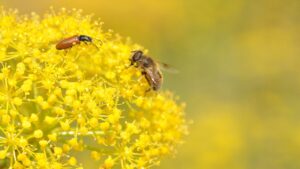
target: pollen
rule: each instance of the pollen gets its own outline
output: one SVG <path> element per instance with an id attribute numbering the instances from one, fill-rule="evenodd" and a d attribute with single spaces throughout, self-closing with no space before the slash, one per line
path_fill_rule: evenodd
<path id="1" fill-rule="evenodd" d="M 102 21 L 89 15 L 83 15 L 81 10 L 69 10 L 65 9 L 57 10 L 52 9 L 42 16 L 33 13 L 29 15 L 21 15 L 15 10 L 6 10 L 2 7 L 0 16 L 1 30 L 0 35 L 2 39 L 0 45 L 1 52 L 0 63 L 0 168 L 58 168 L 75 168 L 82 169 L 88 165 L 75 158 L 83 155 L 90 154 L 90 161 L 99 164 L 99 168 L 120 168 L 124 169 L 135 168 L 149 168 L 160 163 L 164 157 L 176 154 L 176 148 L 187 134 L 187 125 L 185 117 L 185 107 L 170 91 L 148 91 L 149 85 L 138 67 L 130 67 L 130 58 L 133 50 L 148 50 L 143 47 L 111 31 L 102 29 Z M 87 44 L 82 43 L 76 44 L 67 50 L 57 50 L 55 46 L 58 41 L 79 34 L 87 35 L 96 40 Z"/>

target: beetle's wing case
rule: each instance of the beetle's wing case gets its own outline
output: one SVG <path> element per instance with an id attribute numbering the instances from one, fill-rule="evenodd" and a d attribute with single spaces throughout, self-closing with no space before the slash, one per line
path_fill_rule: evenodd
<path id="1" fill-rule="evenodd" d="M 77 35 L 73 35 L 75 36 L 72 36 L 68 38 L 66 38 L 58 42 L 56 46 L 56 49 L 60 50 L 62 49 L 66 49 L 71 47 L 75 44 L 81 43 L 80 42 Z"/>

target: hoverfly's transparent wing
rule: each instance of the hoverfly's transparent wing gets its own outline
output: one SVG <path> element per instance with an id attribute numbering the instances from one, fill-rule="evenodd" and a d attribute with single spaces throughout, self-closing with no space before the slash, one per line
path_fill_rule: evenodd
<path id="1" fill-rule="evenodd" d="M 178 69 L 177 69 L 170 65 L 162 62 L 157 61 L 157 63 L 159 67 L 161 70 L 166 72 L 175 74 L 179 73 Z"/>

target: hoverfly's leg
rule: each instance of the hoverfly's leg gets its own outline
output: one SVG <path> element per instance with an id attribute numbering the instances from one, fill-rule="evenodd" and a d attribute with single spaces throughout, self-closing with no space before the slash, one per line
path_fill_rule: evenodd
<path id="1" fill-rule="evenodd" d="M 125 66 L 125 69 L 127 69 L 133 66 L 136 67 L 136 64 L 135 66 L 133 62 L 129 59 L 129 61 L 131 61 L 130 64 Z"/>
<path id="2" fill-rule="evenodd" d="M 125 66 L 125 69 L 129 69 L 130 67 L 134 65 L 132 62 L 130 64 Z"/>
<path id="3" fill-rule="evenodd" d="M 126 64 L 125 69 L 129 69 L 131 66 L 132 65 L 127 65 Z"/>
<path id="4" fill-rule="evenodd" d="M 150 95 L 155 94 L 155 92 L 151 92 L 154 90 L 150 87 L 146 90 L 145 89 L 144 95 L 147 96 L 145 95 Z"/>
<path id="5" fill-rule="evenodd" d="M 150 88 L 149 88 L 144 92 L 147 93 L 151 91 L 153 90 Z"/>
<path id="6" fill-rule="evenodd" d="M 140 76 L 137 80 L 139 83 L 144 76 L 145 78 L 146 73 L 147 72 L 143 71 L 141 72 L 142 76 Z"/>
<path id="7" fill-rule="evenodd" d="M 131 62 L 129 66 L 128 65 L 128 69 L 129 67 L 134 66 L 136 68 L 140 67 L 138 66 L 140 65 L 136 64 L 130 60 Z"/>
<path id="8" fill-rule="evenodd" d="M 138 78 L 137 81 L 140 82 L 143 77 L 144 76 L 142 76 Z"/>

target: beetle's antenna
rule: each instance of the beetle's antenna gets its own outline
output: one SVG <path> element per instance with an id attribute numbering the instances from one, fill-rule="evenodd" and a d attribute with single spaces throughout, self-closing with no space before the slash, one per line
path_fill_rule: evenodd
<path id="1" fill-rule="evenodd" d="M 95 40 L 99 41 L 100 42 L 100 46 L 104 45 L 103 44 L 103 41 L 102 40 L 97 38 L 92 38 Z"/>
<path id="2" fill-rule="evenodd" d="M 92 45 L 96 47 L 97 49 L 98 51 L 99 49 L 99 47 L 95 44 L 92 42 Z"/>

